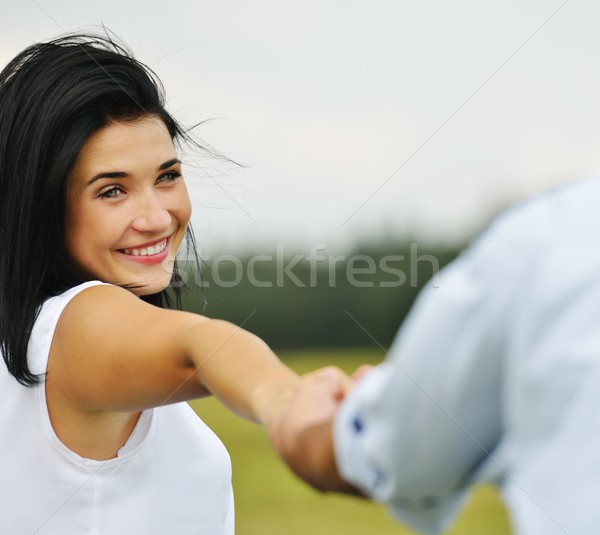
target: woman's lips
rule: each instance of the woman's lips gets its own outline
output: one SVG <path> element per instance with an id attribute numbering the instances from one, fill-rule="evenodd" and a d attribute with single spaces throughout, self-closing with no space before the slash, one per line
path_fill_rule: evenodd
<path id="1" fill-rule="evenodd" d="M 152 244 L 141 247 L 119 249 L 118 251 L 130 260 L 143 264 L 154 264 L 162 262 L 168 255 L 171 236 L 155 242 L 148 242 Z"/>

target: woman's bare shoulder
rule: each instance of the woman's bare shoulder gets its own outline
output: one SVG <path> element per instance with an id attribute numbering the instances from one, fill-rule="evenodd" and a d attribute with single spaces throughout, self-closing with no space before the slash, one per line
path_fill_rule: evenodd
<path id="1" fill-rule="evenodd" d="M 173 402 L 204 395 L 205 391 L 191 376 L 190 363 L 181 342 L 187 329 L 208 319 L 192 313 L 162 309 L 143 301 L 125 289 L 112 285 L 96 285 L 83 290 L 70 301 L 61 314 L 52 343 L 48 365 L 47 388 L 59 388 L 67 401 L 84 410 L 138 410 L 158 405 L 176 389 L 178 393 Z"/>

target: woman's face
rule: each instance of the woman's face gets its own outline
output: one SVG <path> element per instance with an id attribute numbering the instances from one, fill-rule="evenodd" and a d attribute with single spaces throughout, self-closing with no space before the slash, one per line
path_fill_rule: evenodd
<path id="1" fill-rule="evenodd" d="M 140 286 L 131 290 L 137 295 L 153 294 L 166 288 L 171 279 L 175 254 L 184 236 L 191 213 L 190 199 L 181 173 L 181 165 L 166 126 L 159 118 L 152 116 L 133 122 L 115 122 L 92 135 L 79 153 L 67 182 L 65 231 L 67 251 L 77 270 L 89 278 L 120 285 L 127 284 Z"/>

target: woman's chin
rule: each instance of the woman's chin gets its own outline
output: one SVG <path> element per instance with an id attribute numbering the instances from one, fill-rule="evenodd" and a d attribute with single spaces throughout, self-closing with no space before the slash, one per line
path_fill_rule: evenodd
<path id="1" fill-rule="evenodd" d="M 140 297 L 152 295 L 159 293 L 167 289 L 171 285 L 168 283 L 162 284 L 152 283 L 154 284 L 149 284 L 130 289 L 136 296 Z"/>

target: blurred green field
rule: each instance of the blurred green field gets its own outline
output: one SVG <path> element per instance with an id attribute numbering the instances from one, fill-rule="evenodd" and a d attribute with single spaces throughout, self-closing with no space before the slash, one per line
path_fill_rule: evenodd
<path id="1" fill-rule="evenodd" d="M 232 414 L 213 399 L 191 401 L 191 406 L 222 440 L 230 452 L 233 468 L 233 481 L 236 503 L 236 535 L 333 535 L 385 534 L 408 535 L 414 532 L 396 522 L 383 507 L 356 498 L 318 493 L 295 478 L 270 449 L 263 429 Z M 447 535 L 507 535 L 511 533 L 507 515 L 495 489 L 487 486 L 476 489 L 465 509 Z M 349 373 L 364 362 L 377 363 L 383 358 L 383 353 L 371 350 L 360 350 L 293 353 L 280 355 L 290 367 L 301 373 L 333 363 Z"/>

